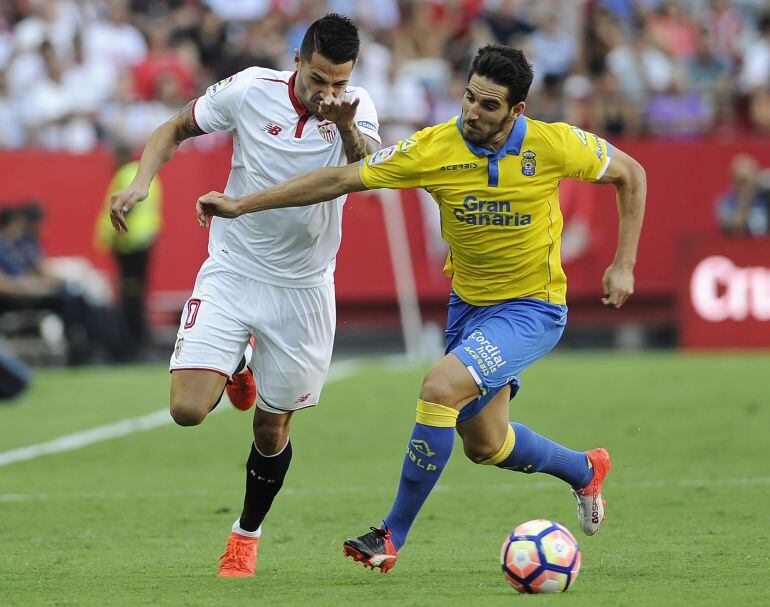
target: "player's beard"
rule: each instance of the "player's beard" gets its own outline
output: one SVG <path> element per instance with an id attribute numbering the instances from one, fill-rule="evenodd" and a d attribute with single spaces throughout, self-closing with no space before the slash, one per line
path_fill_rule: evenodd
<path id="1" fill-rule="evenodd" d="M 323 99 L 323 97 L 320 93 L 313 97 L 310 97 L 310 90 L 305 90 L 306 99 L 302 100 L 303 104 L 312 114 L 318 115 L 320 104 Z"/>
<path id="2" fill-rule="evenodd" d="M 465 139 L 478 146 L 483 147 L 494 140 L 499 134 L 505 130 L 509 117 L 507 116 L 489 130 L 479 129 L 475 131 L 469 131 L 466 127 L 464 119 L 463 121 L 463 134 Z"/>
<path id="3" fill-rule="evenodd" d="M 306 100 L 302 100 L 303 105 L 313 114 L 320 117 L 319 110 L 320 104 L 323 99 L 319 94 L 317 97 Z"/>

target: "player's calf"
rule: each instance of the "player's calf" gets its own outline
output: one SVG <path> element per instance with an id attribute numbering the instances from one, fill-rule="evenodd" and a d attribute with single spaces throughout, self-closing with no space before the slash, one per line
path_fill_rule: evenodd
<path id="1" fill-rule="evenodd" d="M 254 439 L 246 465 L 246 492 L 243 509 L 239 522 L 242 529 L 248 531 L 256 531 L 261 525 L 271 506 L 274 499 L 281 489 L 292 458 L 292 449 L 289 435 L 291 412 L 283 415 L 273 414 L 257 409 L 254 420 Z"/>
<path id="2" fill-rule="evenodd" d="M 293 419 L 293 412 L 288 412 L 284 414 L 278 414 L 267 412 L 261 409 L 257 409 L 254 416 L 253 423 L 254 444 L 260 452 L 267 456 L 272 456 L 280 452 L 285 446 L 289 439 L 292 417 Z"/>

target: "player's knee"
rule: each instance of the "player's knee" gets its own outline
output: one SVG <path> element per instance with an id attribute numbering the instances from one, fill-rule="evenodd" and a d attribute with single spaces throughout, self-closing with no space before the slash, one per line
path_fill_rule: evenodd
<path id="1" fill-rule="evenodd" d="M 490 444 L 464 444 L 464 452 L 467 458 L 475 464 L 482 464 L 486 462 L 496 454 L 498 450 L 498 448 Z"/>
<path id="2" fill-rule="evenodd" d="M 424 378 L 420 393 L 420 399 L 432 403 L 443 405 L 449 407 L 454 407 L 458 402 L 458 397 L 448 381 L 436 374 L 429 372 Z"/>
<path id="3" fill-rule="evenodd" d="M 189 401 L 172 398 L 170 405 L 170 413 L 175 422 L 181 426 L 194 426 L 198 425 L 204 420 L 207 413 L 207 409 Z"/>
<path id="4" fill-rule="evenodd" d="M 260 424 L 255 426 L 254 431 L 254 440 L 256 448 L 264 455 L 273 455 L 279 452 L 285 446 L 288 439 L 288 428 L 283 425 L 276 425 Z"/>

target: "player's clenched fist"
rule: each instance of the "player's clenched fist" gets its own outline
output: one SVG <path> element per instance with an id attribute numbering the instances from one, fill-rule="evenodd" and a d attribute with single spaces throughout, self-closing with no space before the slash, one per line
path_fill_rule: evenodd
<path id="1" fill-rule="evenodd" d="M 235 218 L 241 215 L 238 204 L 238 199 L 232 198 L 220 192 L 212 191 L 199 198 L 196 204 L 196 212 L 199 224 L 202 228 L 209 228 L 211 217 Z"/>
<path id="2" fill-rule="evenodd" d="M 137 202 L 145 199 L 148 195 L 148 189 L 131 185 L 117 192 L 111 196 L 110 214 L 110 218 L 112 225 L 117 232 L 128 232 L 128 227 L 125 216 Z"/>
<path id="3" fill-rule="evenodd" d="M 633 270 L 627 267 L 617 266 L 613 264 L 605 272 L 603 279 L 603 284 L 605 295 L 602 301 L 605 306 L 613 308 L 620 308 L 634 292 L 634 281 Z"/>

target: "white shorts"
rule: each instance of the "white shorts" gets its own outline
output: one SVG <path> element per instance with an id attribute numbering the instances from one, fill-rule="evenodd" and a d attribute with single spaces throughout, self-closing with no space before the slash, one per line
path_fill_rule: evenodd
<path id="1" fill-rule="evenodd" d="M 283 413 L 317 405 L 329 367 L 333 345 L 336 317 L 333 282 L 310 288 L 288 288 L 263 283 L 235 273 L 208 259 L 199 271 L 193 292 L 183 311 L 174 351 L 170 361 L 170 371 L 198 369 L 214 371 L 230 379 L 242 356 L 251 334 L 255 337 L 254 353 L 248 363 L 253 372 L 259 393 L 257 404 L 259 408 L 272 413 Z"/>

